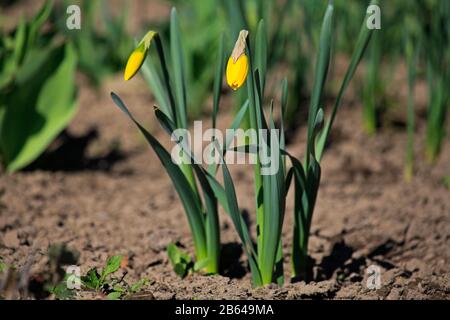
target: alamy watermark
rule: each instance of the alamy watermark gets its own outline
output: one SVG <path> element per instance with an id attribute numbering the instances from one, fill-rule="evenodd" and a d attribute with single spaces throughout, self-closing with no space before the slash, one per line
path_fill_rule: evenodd
<path id="1" fill-rule="evenodd" d="M 77 5 L 70 5 L 69 7 L 68 5 L 66 12 L 68 16 L 66 20 L 66 27 L 70 30 L 80 30 L 81 28 L 81 10 L 79 6 Z"/>
<path id="2" fill-rule="evenodd" d="M 78 266 L 68 266 L 66 270 L 66 285 L 67 289 L 72 290 L 80 290 L 81 288 L 81 268 Z"/>
<path id="3" fill-rule="evenodd" d="M 377 30 L 381 29 L 381 10 L 379 6 L 377 5 L 370 5 L 367 9 L 367 14 L 370 15 L 367 20 L 366 25 L 368 29 L 372 30 L 377 29 Z"/>
<path id="4" fill-rule="evenodd" d="M 371 265 L 367 268 L 366 272 L 368 276 L 366 284 L 366 287 L 370 290 L 376 290 L 381 289 L 382 285 L 381 272 L 381 268 L 375 265 Z"/>
<path id="5" fill-rule="evenodd" d="M 185 129 L 177 129 L 173 133 L 170 139 L 176 143 L 171 152 L 172 161 L 177 165 L 186 164 L 204 164 L 209 165 L 218 164 L 255 164 L 259 163 L 261 166 L 261 175 L 273 175 L 278 173 L 280 165 L 280 136 L 279 129 L 250 129 L 246 130 L 240 129 L 227 129 L 224 133 L 217 129 L 208 129 L 204 131 L 202 121 L 194 121 L 193 134 Z"/>
<path id="6" fill-rule="evenodd" d="M 69 30 L 81 30 L 81 8 L 77 5 L 73 4 L 68 6 L 66 12 L 68 16 L 66 20 L 66 25 Z M 377 30 L 381 29 L 381 8 L 377 5 L 369 5 L 366 12 L 370 15 L 367 20 L 366 24 L 367 28 L 372 30 L 377 28 Z"/>

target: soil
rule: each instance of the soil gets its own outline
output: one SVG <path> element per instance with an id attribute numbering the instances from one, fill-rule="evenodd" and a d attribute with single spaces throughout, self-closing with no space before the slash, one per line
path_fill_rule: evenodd
<path id="1" fill-rule="evenodd" d="M 422 153 L 425 127 L 423 83 L 418 88 L 418 117 L 415 176 L 409 184 L 403 179 L 406 139 L 406 132 L 401 116 L 404 106 L 400 104 L 390 121 L 373 137 L 366 135 L 361 127 L 361 107 L 352 89 L 339 113 L 323 163 L 323 177 L 314 217 L 309 250 L 313 281 L 252 289 L 245 258 L 230 219 L 221 211 L 221 223 L 223 259 L 220 276 L 191 275 L 182 280 L 173 272 L 166 253 L 167 244 L 175 242 L 193 253 L 193 245 L 184 211 L 173 187 L 157 158 L 131 123 L 114 105 L 109 96 L 110 90 L 118 93 L 137 116 L 159 138 L 169 145 L 166 135 L 155 122 L 152 110 L 154 100 L 143 81 L 138 78 L 126 85 L 119 75 L 107 81 L 98 91 L 82 84 L 79 93 L 79 112 L 68 129 L 39 161 L 25 171 L 11 175 L 0 174 L 0 255 L 5 263 L 20 269 L 30 266 L 29 274 L 36 275 L 47 270 L 49 245 L 64 243 L 69 248 L 80 253 L 78 264 L 84 273 L 92 267 L 102 267 L 109 256 L 121 254 L 128 258 L 125 278 L 131 283 L 143 278 L 151 280 L 144 288 L 146 298 L 165 299 L 450 299 L 450 191 L 443 185 L 443 177 L 450 174 L 450 140 L 445 140 L 442 154 L 434 165 L 427 164 Z M 254 230 L 252 173 L 247 167 L 231 166 L 236 182 L 240 205 Z M 293 195 L 289 194 L 283 239 L 286 267 L 289 271 L 289 245 L 291 237 Z M 303 121 L 290 139 L 289 151 L 299 157 L 304 153 L 305 127 Z M 381 289 L 372 290 L 367 287 L 368 269 L 372 264 L 381 268 Z M 230 102 L 225 99 L 220 117 L 220 126 L 224 128 L 232 121 Z M 401 98 L 405 90 L 399 90 L 396 94 Z M 87 83 L 81 76 L 78 83 Z"/>

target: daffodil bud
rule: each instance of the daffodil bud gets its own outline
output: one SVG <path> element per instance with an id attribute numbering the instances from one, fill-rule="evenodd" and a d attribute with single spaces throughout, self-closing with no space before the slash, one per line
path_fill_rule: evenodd
<path id="1" fill-rule="evenodd" d="M 246 39 L 248 35 L 248 30 L 242 30 L 239 35 L 238 39 L 236 43 L 231 56 L 228 61 L 227 66 L 226 73 L 226 77 L 228 85 L 234 90 L 238 90 L 245 83 L 248 73 L 249 66 L 248 59 L 245 52 L 246 48 Z"/>
<path id="2" fill-rule="evenodd" d="M 133 52 L 131 54 L 129 58 L 125 69 L 124 76 L 124 80 L 127 81 L 133 78 L 140 69 L 144 62 L 146 57 L 153 38 L 157 33 L 153 31 L 149 31 L 144 37 Z"/>

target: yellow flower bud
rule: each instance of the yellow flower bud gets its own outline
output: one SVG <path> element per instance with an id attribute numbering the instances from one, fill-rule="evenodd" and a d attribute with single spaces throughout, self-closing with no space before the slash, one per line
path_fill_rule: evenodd
<path id="1" fill-rule="evenodd" d="M 143 46 L 136 48 L 132 53 L 129 58 L 126 66 L 124 76 L 124 80 L 127 81 L 134 77 L 137 72 L 138 72 L 145 60 L 146 54 L 147 53 L 145 49 L 144 49 Z"/>
<path id="2" fill-rule="evenodd" d="M 149 48 L 152 40 L 156 33 L 150 30 L 141 41 L 135 50 L 131 54 L 129 58 L 125 69 L 124 76 L 124 80 L 127 81 L 133 78 L 142 66 L 145 60 Z"/>
<path id="3" fill-rule="evenodd" d="M 245 83 L 248 73 L 249 66 L 248 59 L 245 53 L 246 45 L 246 39 L 248 35 L 248 31 L 242 30 L 236 43 L 231 56 L 228 61 L 226 72 L 226 77 L 228 85 L 234 90 L 238 90 Z"/>
<path id="4" fill-rule="evenodd" d="M 248 57 L 244 54 L 239 57 L 235 63 L 232 57 L 229 58 L 226 71 L 226 77 L 228 85 L 235 91 L 239 89 L 245 82 L 247 77 L 248 71 Z"/>

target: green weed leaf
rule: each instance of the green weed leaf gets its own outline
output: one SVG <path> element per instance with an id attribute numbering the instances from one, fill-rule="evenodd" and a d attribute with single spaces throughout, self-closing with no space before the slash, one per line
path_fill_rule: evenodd
<path id="1" fill-rule="evenodd" d="M 123 259 L 123 256 L 121 255 L 117 255 L 108 259 L 108 260 L 105 267 L 102 271 L 101 278 L 103 280 L 110 274 L 116 272 L 120 267 L 120 265 Z"/>

